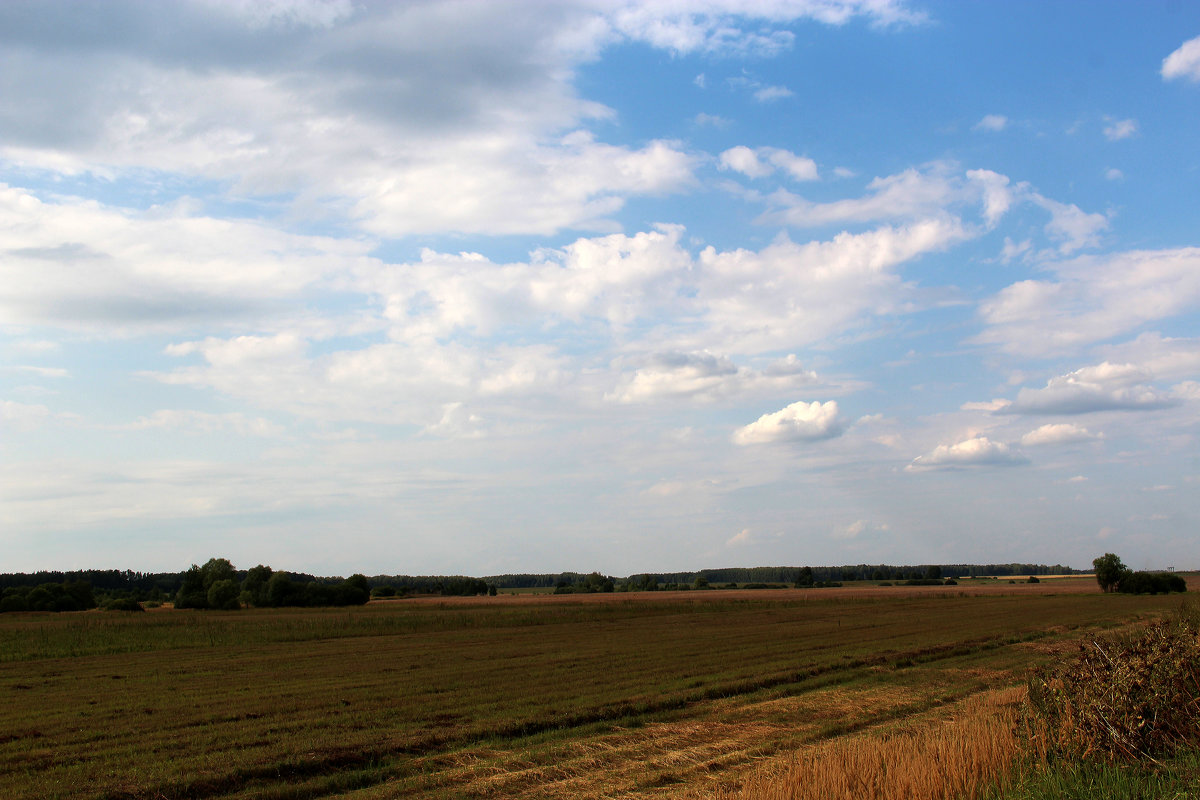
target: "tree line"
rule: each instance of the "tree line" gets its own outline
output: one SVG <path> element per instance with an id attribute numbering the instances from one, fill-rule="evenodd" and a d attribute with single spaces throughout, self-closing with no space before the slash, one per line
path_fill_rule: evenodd
<path id="1" fill-rule="evenodd" d="M 0 574 L 0 611 L 73 611 L 99 607 L 132 610 L 172 601 L 177 608 L 230 609 L 243 607 L 330 606 L 363 604 L 373 597 L 420 595 L 461 596 L 495 595 L 498 588 L 552 588 L 557 593 L 579 593 L 726 588 L 834 587 L 845 581 L 865 580 L 911 584 L 951 582 L 955 577 L 1073 574 L 1081 571 L 1060 564 L 912 565 L 863 564 L 838 566 L 788 566 L 710 569 L 688 572 L 642 573 L 619 578 L 595 572 L 525 573 L 478 578 L 465 576 L 354 575 L 346 579 L 280 571 L 261 564 L 247 570 L 236 570 L 227 558 L 215 558 L 178 573 L 147 573 L 128 570 L 47 571 Z M 1093 563 L 1101 590 L 1140 593 L 1186 591 L 1186 583 L 1179 575 L 1131 571 L 1113 554 L 1106 554 Z"/>

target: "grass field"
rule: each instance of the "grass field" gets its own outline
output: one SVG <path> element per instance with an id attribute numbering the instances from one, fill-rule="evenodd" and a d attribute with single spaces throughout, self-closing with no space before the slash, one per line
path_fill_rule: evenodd
<path id="1" fill-rule="evenodd" d="M 957 714 L 959 701 L 1019 683 L 1029 666 L 1068 647 L 1082 632 L 1132 623 L 1177 607 L 1179 598 L 1100 595 L 1093 581 L 1062 579 L 1033 585 L 1000 583 L 976 588 L 884 587 L 832 590 L 740 591 L 388 601 L 348 610 L 153 611 L 136 615 L 97 612 L 0 616 L 0 785 L 4 798 L 276 798 L 713 796 L 734 791 L 773 761 L 857 731 L 918 724 Z"/>

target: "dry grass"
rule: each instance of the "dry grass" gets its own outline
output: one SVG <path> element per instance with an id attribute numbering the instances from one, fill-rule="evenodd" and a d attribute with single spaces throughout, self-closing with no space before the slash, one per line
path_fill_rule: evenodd
<path id="1" fill-rule="evenodd" d="M 1016 730 L 1016 718 L 1025 690 L 1012 688 L 976 695 L 956 708 L 953 718 L 889 733 L 877 731 L 830 740 L 802 750 L 787 759 L 763 768 L 738 790 L 716 792 L 718 800 L 944 800 L 975 798 L 1009 772 L 1022 753 L 1022 741 Z"/>

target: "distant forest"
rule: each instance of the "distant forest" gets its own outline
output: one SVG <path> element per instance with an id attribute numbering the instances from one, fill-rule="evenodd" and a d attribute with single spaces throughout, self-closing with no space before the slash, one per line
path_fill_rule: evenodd
<path id="1" fill-rule="evenodd" d="M 768 585 L 823 584 L 854 580 L 899 581 L 933 576 L 956 577 L 1069 574 L 1082 572 L 1066 566 L 1010 563 L 978 565 L 967 564 L 915 565 L 862 564 L 841 566 L 725 568 L 683 572 L 641 573 L 622 578 L 574 572 L 498 575 L 489 577 L 377 575 L 366 578 L 373 596 L 410 595 L 480 595 L 500 589 L 560 589 L 575 587 L 584 591 L 618 591 L 722 585 Z M 0 574 L 0 590 L 25 590 L 48 585 L 62 586 L 88 584 L 99 603 L 116 599 L 129 599 L 144 602 L 175 600 L 190 571 L 151 573 L 128 570 L 79 570 Z M 342 577 L 324 577 L 301 573 L 280 573 L 299 585 L 336 587 L 344 583 Z M 233 570 L 229 578 L 242 585 L 254 570 Z"/>

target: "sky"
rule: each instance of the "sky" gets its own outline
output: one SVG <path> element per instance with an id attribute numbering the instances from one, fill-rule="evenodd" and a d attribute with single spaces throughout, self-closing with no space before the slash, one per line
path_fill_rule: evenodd
<path id="1" fill-rule="evenodd" d="M 1169 2 L 940 2 L 936 0 L 588 0 L 384 3 L 346 0 L 15 1 L 0 4 L 0 572 L 96 568 L 177 571 L 212 557 L 326 575 L 680 571 L 723 566 L 1036 562 L 1081 567 L 1112 551 L 1133 568 L 1200 569 L 1200 4 Z"/>

